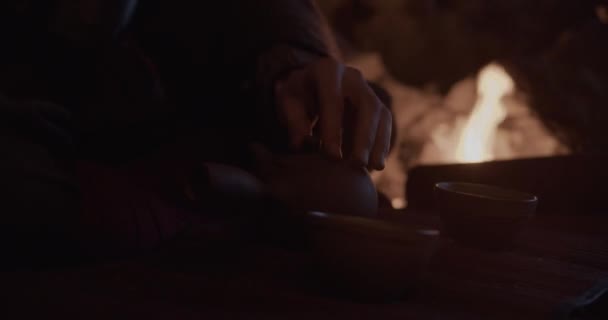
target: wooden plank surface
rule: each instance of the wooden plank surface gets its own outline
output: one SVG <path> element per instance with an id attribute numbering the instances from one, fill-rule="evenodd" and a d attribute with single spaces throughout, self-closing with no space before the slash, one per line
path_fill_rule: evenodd
<path id="1" fill-rule="evenodd" d="M 423 286 L 406 300 L 387 303 L 361 304 L 323 292 L 323 284 L 309 272 L 312 261 L 308 253 L 287 250 L 270 246 L 235 244 L 227 247 L 212 241 L 195 245 L 180 251 L 162 252 L 135 259 L 88 267 L 40 272 L 20 272 L 1 275 L 3 312 L 20 317 L 52 315 L 75 318 L 106 319 L 116 316 L 155 319 L 244 318 L 282 319 L 286 318 L 441 319 L 534 319 L 548 318 L 559 304 L 577 296 L 608 275 L 608 238 L 596 232 L 588 232 L 574 217 L 567 218 L 578 228 L 567 231 L 567 219 L 553 218 L 547 220 L 539 219 L 524 232 L 510 251 L 490 252 L 464 246 L 445 238 L 427 271 Z M 425 213 L 407 212 L 387 212 L 392 222 L 438 229 L 438 219 Z M 608 222 L 597 216 L 595 222 L 587 224 L 592 231 L 597 224 Z"/>

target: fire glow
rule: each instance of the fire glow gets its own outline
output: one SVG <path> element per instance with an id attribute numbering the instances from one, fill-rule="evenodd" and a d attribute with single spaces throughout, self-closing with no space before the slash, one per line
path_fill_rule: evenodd
<path id="1" fill-rule="evenodd" d="M 496 64 L 490 64 L 480 71 L 477 83 L 477 88 L 478 98 L 471 114 L 462 130 L 458 143 L 455 156 L 457 162 L 466 163 L 473 163 L 493 160 L 495 158 L 493 149 L 494 149 L 497 128 L 505 119 L 507 115 L 506 108 L 502 101 L 505 96 L 512 93 L 515 86 L 513 81 L 503 68 Z"/>
<path id="2" fill-rule="evenodd" d="M 378 189 L 390 199 L 394 208 L 405 208 L 408 200 L 404 198 L 408 171 L 417 166 L 474 163 L 529 158 L 546 157 L 569 154 L 570 150 L 546 126 L 532 106 L 532 100 L 525 91 L 519 90 L 516 83 L 502 65 L 491 63 L 480 70 L 475 77 L 468 77 L 454 84 L 447 94 L 443 95 L 408 87 L 387 76 L 383 83 L 393 98 L 394 103 L 393 110 L 399 133 L 396 142 L 399 151 L 390 154 L 385 171 L 375 172 L 371 174 Z M 366 66 L 361 61 L 356 66 Z M 375 65 L 368 62 L 372 67 L 366 67 L 371 70 Z"/>
<path id="3" fill-rule="evenodd" d="M 444 115 L 455 115 L 448 120 L 437 123 L 431 131 L 430 135 L 422 150 L 417 164 L 477 163 L 490 161 L 549 156 L 568 153 L 567 149 L 545 128 L 542 122 L 529 106 L 526 96 L 517 91 L 515 82 L 501 65 L 493 63 L 481 69 L 473 83 L 469 86 L 455 85 L 452 94 L 462 97 L 449 102 L 445 99 L 446 111 L 456 104 L 466 105 L 466 101 L 462 99 L 464 90 L 474 90 L 475 98 L 469 103 L 472 107 L 468 113 L 445 111 Z"/>

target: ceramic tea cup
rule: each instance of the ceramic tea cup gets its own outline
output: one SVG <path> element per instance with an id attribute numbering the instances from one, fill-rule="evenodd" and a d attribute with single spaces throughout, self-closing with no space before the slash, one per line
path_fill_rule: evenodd
<path id="1" fill-rule="evenodd" d="M 383 301 L 397 299 L 409 293 L 419 285 L 425 270 L 438 247 L 440 233 L 436 230 L 425 230 L 393 224 L 375 219 L 319 212 L 309 212 L 306 217 L 313 252 L 320 270 L 321 280 L 325 287 L 331 287 L 343 294 L 355 299 L 367 301 Z"/>
<path id="2" fill-rule="evenodd" d="M 458 182 L 442 182 L 435 185 L 435 205 L 440 215 L 443 227 L 442 232 L 455 240 L 475 246 L 496 249 L 503 249 L 509 246 L 515 237 L 534 214 L 538 203 L 538 198 L 534 195 L 486 185 Z"/>

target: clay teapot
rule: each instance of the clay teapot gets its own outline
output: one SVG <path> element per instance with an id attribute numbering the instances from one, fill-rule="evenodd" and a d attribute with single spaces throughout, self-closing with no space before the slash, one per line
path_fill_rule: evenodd
<path id="1" fill-rule="evenodd" d="M 255 175 L 263 181 L 271 195 L 291 208 L 304 212 L 309 211 L 317 211 L 358 216 L 373 216 L 377 213 L 378 201 L 376 189 L 366 169 L 362 167 L 355 167 L 345 161 L 330 159 L 318 153 L 286 154 L 274 154 L 259 146 L 253 146 L 256 162 Z"/>

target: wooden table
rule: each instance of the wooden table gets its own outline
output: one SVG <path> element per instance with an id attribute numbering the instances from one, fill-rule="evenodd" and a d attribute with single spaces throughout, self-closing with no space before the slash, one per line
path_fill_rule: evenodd
<path id="1" fill-rule="evenodd" d="M 553 318 L 559 305 L 578 296 L 603 279 L 608 278 L 608 234 L 604 230 L 608 222 L 607 215 L 539 216 L 522 235 L 513 249 L 506 252 L 489 252 L 462 246 L 448 239 L 444 239 L 428 270 L 424 286 L 409 298 L 399 302 L 368 304 L 357 303 L 322 292 L 308 273 L 311 258 L 306 253 L 257 244 L 225 246 L 211 240 L 134 259 L 95 266 L 39 272 L 18 272 L 1 274 L 0 279 L 2 296 L 0 314 L 18 315 L 22 318 L 37 317 L 59 317 L 97 319 L 132 318 L 143 319 L 232 319 L 236 318 L 287 319 L 299 318 L 398 319 L 534 319 Z M 426 213 L 402 211 L 385 211 L 383 216 L 394 222 L 427 227 L 438 227 L 438 219 Z"/>

